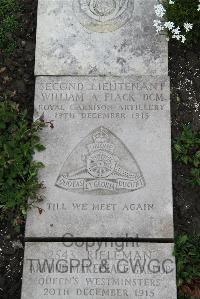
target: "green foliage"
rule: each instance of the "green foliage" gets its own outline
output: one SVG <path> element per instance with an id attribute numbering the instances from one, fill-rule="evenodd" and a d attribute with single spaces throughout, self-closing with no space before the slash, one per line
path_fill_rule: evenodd
<path id="1" fill-rule="evenodd" d="M 200 41 L 200 11 L 197 10 L 198 6 L 198 4 L 200 4 L 199 0 L 174 0 L 174 4 L 169 4 L 169 0 L 163 0 L 163 4 L 166 10 L 166 20 L 174 22 L 175 26 L 176 27 L 180 26 L 181 32 L 185 32 L 186 42 L 190 44 L 192 43 L 196 43 Z M 184 27 L 184 23 L 189 23 L 193 24 L 193 29 L 188 32 L 185 31 Z M 169 32 L 169 36 L 172 37 L 173 33 Z"/>
<path id="2" fill-rule="evenodd" d="M 178 299 L 194 299 L 188 296 L 189 295 L 182 294 L 178 294 Z"/>
<path id="3" fill-rule="evenodd" d="M 179 286 L 186 282 L 190 282 L 192 279 L 196 278 L 200 278 L 200 236 L 189 236 L 185 234 L 181 235 L 180 235 L 176 238 L 175 251 L 174 253 L 177 259 L 177 270 L 178 286 Z"/>
<path id="4" fill-rule="evenodd" d="M 199 291 L 198 286 L 195 291 L 195 281 L 199 281 L 200 277 L 200 236 L 189 236 L 184 234 L 180 235 L 176 238 L 174 254 L 176 258 L 177 266 L 177 282 L 180 292 L 179 299 L 185 299 L 200 298 L 197 296 L 196 298 L 195 294 L 198 294 Z"/>
<path id="5" fill-rule="evenodd" d="M 20 9 L 19 5 L 17 1 L 18 0 L 0 0 L 0 49 L 4 51 L 9 54 L 13 51 L 16 45 L 16 41 L 13 38 L 13 33 L 18 29 L 19 25 L 17 18 L 17 14 L 19 13 Z"/>
<path id="6" fill-rule="evenodd" d="M 184 125 L 181 133 L 176 139 L 174 142 L 173 148 L 174 158 L 179 161 L 190 167 L 191 178 L 189 180 L 192 184 L 200 186 L 200 132 L 196 132 L 192 130 L 190 125 Z"/>
<path id="7" fill-rule="evenodd" d="M 19 224 L 21 220 L 23 220 L 29 207 L 33 206 L 40 198 L 37 193 L 41 185 L 38 179 L 38 170 L 43 167 L 42 163 L 32 160 L 35 150 L 41 151 L 45 149 L 43 145 L 40 142 L 39 133 L 45 125 L 43 121 L 39 120 L 35 121 L 32 125 L 28 124 L 26 111 L 20 112 L 17 104 L 8 101 L 0 102 L 0 199 L 1 217 L 4 218 L 11 214 L 14 215 L 15 224 Z M 28 197 L 31 201 L 27 201 Z"/>

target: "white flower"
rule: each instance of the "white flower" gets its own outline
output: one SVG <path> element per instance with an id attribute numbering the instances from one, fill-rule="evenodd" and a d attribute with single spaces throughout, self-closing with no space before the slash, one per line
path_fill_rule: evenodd
<path id="1" fill-rule="evenodd" d="M 189 23 L 184 23 L 184 27 L 187 33 L 189 31 L 193 28 L 193 24 Z"/>
<path id="2" fill-rule="evenodd" d="M 165 28 L 171 30 L 174 28 L 174 23 L 169 21 L 167 22 L 165 22 L 164 25 Z"/>
<path id="3" fill-rule="evenodd" d="M 159 20 L 155 20 L 153 21 L 154 25 L 152 26 L 158 27 L 156 26 L 161 25 L 161 21 Z"/>
<path id="4" fill-rule="evenodd" d="M 166 11 L 166 10 L 162 4 L 159 4 L 154 6 L 155 10 L 155 12 L 157 16 L 162 18 L 164 15 Z"/>
<path id="5" fill-rule="evenodd" d="M 180 37 L 182 38 L 181 42 L 184 43 L 185 43 L 186 39 L 187 38 L 183 35 Z"/>
<path id="6" fill-rule="evenodd" d="M 198 4 L 197 12 L 198 11 L 200 11 L 200 4 Z"/>
<path id="7" fill-rule="evenodd" d="M 158 33 L 164 29 L 164 27 L 162 26 L 158 26 L 156 29 L 157 34 Z"/>
<path id="8" fill-rule="evenodd" d="M 162 24 L 160 20 L 154 20 L 153 23 L 154 23 L 153 26 L 156 27 L 156 32 L 158 33 L 164 29 L 164 26 L 163 28 Z"/>
<path id="9" fill-rule="evenodd" d="M 177 34 L 175 34 L 171 37 L 174 38 L 176 39 L 179 40 L 181 39 L 181 35 Z"/>
<path id="10" fill-rule="evenodd" d="M 173 35 L 180 35 L 178 34 L 182 31 L 180 31 L 180 27 L 178 26 L 177 28 L 173 29 L 172 28 L 172 32 L 175 34 Z"/>
<path id="11" fill-rule="evenodd" d="M 164 29 L 164 27 L 160 25 L 161 26 L 157 26 L 156 29 L 157 34 L 158 33 Z"/>
<path id="12" fill-rule="evenodd" d="M 176 1 L 169 0 L 169 4 L 174 4 L 175 2 Z"/>

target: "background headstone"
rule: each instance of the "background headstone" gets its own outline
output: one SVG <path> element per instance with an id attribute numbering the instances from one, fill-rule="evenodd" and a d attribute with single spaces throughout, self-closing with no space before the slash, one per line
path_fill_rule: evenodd
<path id="1" fill-rule="evenodd" d="M 154 5 L 158 2 L 155 0 L 109 0 L 90 1 L 82 0 L 39 0 L 38 9 L 37 30 L 36 61 L 35 74 L 38 75 L 136 75 L 168 75 L 168 53 L 166 37 L 156 34 L 153 22 L 155 18 Z"/>

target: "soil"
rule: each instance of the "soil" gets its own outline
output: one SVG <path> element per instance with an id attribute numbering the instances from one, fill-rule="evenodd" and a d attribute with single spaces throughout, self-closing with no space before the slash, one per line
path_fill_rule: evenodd
<path id="1" fill-rule="evenodd" d="M 20 27 L 14 34 L 13 38 L 17 41 L 17 46 L 11 55 L 5 55 L 0 49 L 0 97 L 7 95 L 8 98 L 20 103 L 20 105 L 28 109 L 30 113 L 30 117 L 32 117 L 34 97 L 34 65 L 36 28 L 37 0 L 16 0 L 20 2 L 21 10 L 18 19 L 19 19 Z"/>
<path id="2" fill-rule="evenodd" d="M 32 119 L 34 96 L 34 85 L 35 81 L 34 76 L 34 66 L 35 44 L 36 21 L 37 1 L 33 0 L 20 0 L 22 8 L 21 12 L 19 16 L 20 28 L 13 37 L 17 42 L 17 46 L 14 52 L 9 56 L 4 55 L 0 50 L 0 99 L 6 96 L 10 99 L 19 103 L 22 107 L 27 109 L 31 119 Z M 24 248 L 23 243 L 23 226 L 20 234 L 13 231 L 9 221 L 0 224 L 0 299 L 20 299 L 21 295 L 21 283 Z"/>
<path id="3" fill-rule="evenodd" d="M 195 131 L 200 130 L 200 43 L 190 48 L 182 47 L 178 47 L 177 43 L 169 43 L 169 74 L 171 81 L 171 102 L 172 124 L 172 141 L 180 133 L 183 125 L 190 123 L 192 127 Z M 200 233 L 200 203 L 199 199 L 200 189 L 199 187 L 195 187 L 188 183 L 187 180 L 189 176 L 190 170 L 187 166 L 173 160 L 173 183 L 174 205 L 174 212 L 175 232 L 177 233 L 186 232 L 190 234 L 196 234 Z"/>
<path id="4" fill-rule="evenodd" d="M 11 56 L 7 56 L 0 52 L 0 98 L 6 95 L 11 99 L 17 102 L 29 111 L 30 119 L 32 118 L 34 95 L 34 62 L 36 21 L 37 0 L 21 0 L 23 7 L 22 11 L 19 17 L 21 25 L 21 30 L 18 30 L 15 34 L 17 38 L 17 47 Z M 171 97 L 172 119 L 172 139 L 176 137 L 181 130 L 183 124 L 191 123 L 192 127 L 196 130 L 200 130 L 199 114 L 200 116 L 200 44 L 192 48 L 180 47 L 176 43 L 170 42 L 169 47 L 169 74 L 171 78 Z M 6 223 L 0 223 L 0 299 L 20 299 L 22 270 L 23 256 L 23 227 L 20 234 L 14 232 L 12 228 Z M 186 182 L 189 174 L 189 168 L 178 162 L 173 161 L 173 179 L 174 201 L 174 215 L 175 229 L 176 233 L 186 232 L 191 234 L 200 233 L 200 201 L 198 200 L 199 188 L 191 185 Z"/>

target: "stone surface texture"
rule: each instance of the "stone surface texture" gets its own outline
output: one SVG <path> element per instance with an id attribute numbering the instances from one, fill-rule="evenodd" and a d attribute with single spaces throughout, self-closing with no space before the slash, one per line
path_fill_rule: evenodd
<path id="1" fill-rule="evenodd" d="M 22 292 L 22 299 L 42 299 L 49 298 L 62 299 L 66 298 L 75 299 L 94 298 L 98 299 L 103 298 L 124 298 L 131 299 L 139 298 L 172 299 L 176 299 L 175 270 L 175 263 L 173 255 L 172 257 L 173 244 L 160 244 L 116 242 L 108 243 L 101 242 L 95 243 L 71 243 L 27 243 L 26 246 L 24 264 L 24 274 Z"/>
<path id="2" fill-rule="evenodd" d="M 36 154 L 35 159 L 43 162 L 45 166 L 39 175 L 45 186 L 41 191 L 44 201 L 39 205 L 43 210 L 41 216 L 36 208 L 29 211 L 26 227 L 26 237 L 61 237 L 65 235 L 77 237 L 112 237 L 173 238 L 173 226 L 172 201 L 170 107 L 169 82 L 168 77 L 152 77 L 148 76 L 119 78 L 115 77 L 52 77 L 38 77 L 36 81 L 35 106 L 35 118 L 43 116 L 46 121 L 53 121 L 54 129 L 47 127 L 42 131 L 42 141 L 46 146 L 46 150 Z"/>
<path id="3" fill-rule="evenodd" d="M 166 37 L 161 35 L 157 35 L 153 26 L 153 21 L 156 17 L 154 11 L 154 5 L 158 2 L 155 0 L 113 0 L 91 1 L 81 0 L 39 0 L 38 10 L 36 56 L 35 75 L 112 75 L 116 76 L 133 75 L 167 75 L 168 71 L 168 51 Z"/>
<path id="4" fill-rule="evenodd" d="M 47 150 L 35 154 L 35 160 L 41 161 L 46 165 L 39 174 L 44 186 L 39 192 L 43 200 L 38 207 L 29 211 L 26 224 L 26 239 L 33 241 L 37 238 L 43 242 L 27 242 L 25 250 L 22 299 L 53 298 L 57 299 L 112 298 L 133 298 L 176 299 L 176 271 L 172 243 L 101 242 L 101 238 L 118 238 L 126 240 L 130 238 L 149 239 L 173 239 L 173 217 L 171 159 L 170 94 L 168 71 L 168 50 L 165 36 L 157 35 L 153 27 L 155 0 L 39 0 L 35 72 L 36 76 L 35 107 L 34 119 L 43 118 L 49 125 L 40 133 Z M 98 238 L 99 242 L 73 242 L 74 238 Z M 62 237 L 72 241 L 58 242 Z"/>

